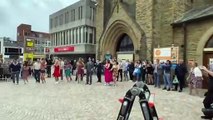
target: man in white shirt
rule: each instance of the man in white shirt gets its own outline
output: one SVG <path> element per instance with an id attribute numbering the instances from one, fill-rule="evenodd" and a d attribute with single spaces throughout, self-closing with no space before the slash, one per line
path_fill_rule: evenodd
<path id="1" fill-rule="evenodd" d="M 63 60 L 61 58 L 60 61 L 60 68 L 61 80 L 63 80 L 63 74 L 64 64 L 65 64 Z"/>
<path id="2" fill-rule="evenodd" d="M 33 65 L 33 69 L 34 75 L 36 82 L 36 83 L 40 83 L 40 68 L 41 66 L 40 61 L 38 58 L 37 60 Z"/>

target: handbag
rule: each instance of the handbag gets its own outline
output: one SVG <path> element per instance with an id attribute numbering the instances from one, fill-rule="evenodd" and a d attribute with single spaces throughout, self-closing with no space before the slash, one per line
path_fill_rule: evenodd
<path id="1" fill-rule="evenodd" d="M 177 76 L 175 76 L 173 80 L 173 84 L 178 84 L 179 82 L 177 78 Z"/>

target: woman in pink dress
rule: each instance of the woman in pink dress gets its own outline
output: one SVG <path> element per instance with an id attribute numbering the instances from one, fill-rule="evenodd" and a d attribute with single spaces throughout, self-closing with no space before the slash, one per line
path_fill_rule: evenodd
<path id="1" fill-rule="evenodd" d="M 104 73 L 105 79 L 106 84 L 104 85 L 109 85 L 111 81 L 112 83 L 113 80 L 113 75 L 111 70 L 112 66 L 112 63 L 111 65 L 110 60 L 106 60 L 105 69 Z"/>
<path id="2" fill-rule="evenodd" d="M 26 60 L 23 65 L 23 74 L 22 72 L 23 76 L 22 75 L 24 83 L 25 85 L 27 81 L 28 82 L 29 73 L 29 69 L 30 69 L 28 65 L 28 62 Z"/>
<path id="3" fill-rule="evenodd" d="M 57 60 L 54 65 L 54 70 L 53 75 L 55 78 L 56 83 L 57 85 L 59 80 L 60 74 L 60 68 L 59 61 Z"/>
<path id="4" fill-rule="evenodd" d="M 84 63 L 82 58 L 79 58 L 79 59 L 77 63 L 77 79 L 78 83 L 81 81 L 79 80 L 83 81 L 84 71 Z"/>

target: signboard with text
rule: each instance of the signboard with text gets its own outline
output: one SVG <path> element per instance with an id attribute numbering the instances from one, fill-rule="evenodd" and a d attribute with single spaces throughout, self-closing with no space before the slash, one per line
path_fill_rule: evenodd
<path id="1" fill-rule="evenodd" d="M 35 51 L 35 47 L 34 42 L 36 40 L 28 38 L 25 40 L 25 49 L 24 53 L 31 53 Z"/>
<path id="2" fill-rule="evenodd" d="M 169 60 L 173 63 L 177 63 L 177 62 L 179 58 L 179 48 L 177 47 L 171 47 L 167 48 L 155 48 L 154 51 L 154 60 L 159 59 L 161 63 L 162 62 L 166 62 L 164 61 Z"/>
<path id="3" fill-rule="evenodd" d="M 64 47 L 60 47 L 54 48 L 54 52 L 73 52 L 74 50 L 74 46 L 66 46 Z"/>

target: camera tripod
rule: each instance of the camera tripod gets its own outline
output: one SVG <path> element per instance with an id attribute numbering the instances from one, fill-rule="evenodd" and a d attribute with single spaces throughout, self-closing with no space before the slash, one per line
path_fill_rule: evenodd
<path id="1" fill-rule="evenodd" d="M 144 120 L 159 120 L 155 107 L 153 102 L 149 102 L 149 101 L 151 94 L 146 84 L 142 82 L 138 82 L 129 90 L 128 90 L 123 100 L 122 101 L 122 105 L 120 111 L 118 115 L 117 120 L 128 120 L 128 119 L 130 115 L 133 104 L 136 97 L 137 95 L 139 98 L 139 102 L 141 109 L 142 112 L 144 117 Z"/>

